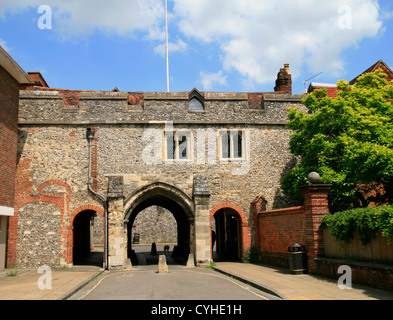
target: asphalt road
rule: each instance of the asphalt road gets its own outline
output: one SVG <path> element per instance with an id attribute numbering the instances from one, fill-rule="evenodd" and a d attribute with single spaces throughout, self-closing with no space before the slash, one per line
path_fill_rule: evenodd
<path id="1" fill-rule="evenodd" d="M 213 300 L 277 300 L 277 298 L 230 277 L 210 269 L 200 267 L 190 268 L 186 268 L 185 263 L 179 264 L 171 258 L 171 250 L 167 255 L 168 273 L 158 273 L 158 256 L 151 256 L 150 251 L 151 246 L 145 245 L 134 246 L 140 265 L 133 265 L 133 270 L 125 271 L 117 271 L 113 270 L 104 272 L 98 277 L 83 287 L 67 300 L 129 300 L 146 301 Z M 162 244 L 157 246 L 158 255 L 164 254 L 164 248 Z"/>
<path id="2" fill-rule="evenodd" d="M 128 271 L 106 271 L 68 299 L 69 300 L 177 300 L 271 300 L 277 298 L 250 286 L 214 271 L 203 268 L 185 268 L 184 266 L 168 265 L 168 273 L 157 273 L 157 266 L 150 265 L 136 267 L 136 270 Z"/>

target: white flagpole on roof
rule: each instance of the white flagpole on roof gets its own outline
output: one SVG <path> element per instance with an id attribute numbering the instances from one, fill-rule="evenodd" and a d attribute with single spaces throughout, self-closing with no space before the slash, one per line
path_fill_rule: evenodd
<path id="1" fill-rule="evenodd" d="M 169 92 L 169 58 L 168 41 L 168 22 L 167 5 L 167 0 L 165 0 L 165 11 L 166 35 L 166 62 L 167 80 L 167 92 Z"/>

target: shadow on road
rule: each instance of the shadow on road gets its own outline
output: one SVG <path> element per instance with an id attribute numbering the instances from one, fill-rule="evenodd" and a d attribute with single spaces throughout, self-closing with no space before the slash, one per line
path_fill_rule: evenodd
<path id="1" fill-rule="evenodd" d="M 187 257 L 174 257 L 173 252 L 175 244 L 157 244 L 156 247 L 157 254 L 152 254 L 152 245 L 137 245 L 133 244 L 133 251 L 134 251 L 132 255 L 131 260 L 133 266 L 142 265 L 158 265 L 159 255 L 166 255 L 166 263 L 169 265 L 186 265 L 187 261 Z M 164 249 L 165 245 L 169 245 L 169 249 L 166 253 Z"/>

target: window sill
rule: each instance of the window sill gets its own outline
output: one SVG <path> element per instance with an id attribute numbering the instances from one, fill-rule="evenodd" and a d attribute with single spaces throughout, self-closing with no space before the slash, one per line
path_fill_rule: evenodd
<path id="1" fill-rule="evenodd" d="M 164 162 L 167 164 L 180 164 L 178 163 L 183 164 L 192 163 L 193 161 L 189 159 L 164 159 Z"/>
<path id="2" fill-rule="evenodd" d="M 189 108 L 188 112 L 191 113 L 206 113 L 206 110 L 190 110 Z"/>
<path id="3" fill-rule="evenodd" d="M 247 161 L 247 159 L 243 158 L 220 158 L 220 163 L 224 164 L 227 163 L 243 163 Z"/>

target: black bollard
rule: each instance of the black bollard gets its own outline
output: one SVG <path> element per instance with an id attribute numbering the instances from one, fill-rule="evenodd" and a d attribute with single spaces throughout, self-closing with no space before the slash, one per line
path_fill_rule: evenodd
<path id="1" fill-rule="evenodd" d="M 156 244 L 154 241 L 152 244 L 151 251 L 151 255 L 156 256 L 157 254 Z"/>

